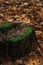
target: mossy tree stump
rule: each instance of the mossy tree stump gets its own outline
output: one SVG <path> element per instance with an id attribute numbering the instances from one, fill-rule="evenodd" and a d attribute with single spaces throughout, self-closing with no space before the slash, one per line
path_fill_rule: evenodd
<path id="1" fill-rule="evenodd" d="M 33 51 L 37 51 L 37 47 L 39 46 L 40 48 L 39 42 L 38 44 L 37 39 L 35 35 L 34 29 L 30 27 L 23 25 L 19 23 L 7 23 L 9 22 L 0 24 L 0 58 L 2 56 L 7 57 L 8 56 L 12 58 L 14 61 L 14 59 L 23 57 L 28 54 L 32 52 Z M 7 33 L 11 31 L 8 31 L 12 29 L 12 28 L 16 31 L 14 32 L 11 34 L 10 33 L 10 37 L 7 37 Z M 18 32 L 19 29 L 20 31 L 19 35 L 18 33 L 17 35 L 13 35 L 15 33 L 16 34 L 16 32 Z M 21 35 L 22 30 L 23 31 L 23 33 Z M 3 37 L 4 34 L 5 37 Z M 23 30 L 21 29 L 25 29 Z"/>

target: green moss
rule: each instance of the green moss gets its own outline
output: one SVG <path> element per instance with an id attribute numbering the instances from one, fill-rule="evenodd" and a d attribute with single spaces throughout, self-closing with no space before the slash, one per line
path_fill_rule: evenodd
<path id="1" fill-rule="evenodd" d="M 24 35 L 19 36 L 21 35 L 14 37 L 10 38 L 9 41 L 12 42 L 17 42 L 23 39 L 28 36 L 30 36 L 33 30 L 32 28 L 28 27 L 26 27 L 26 32 L 24 32 Z"/>
<path id="2" fill-rule="evenodd" d="M 4 29 L 9 29 L 12 25 L 12 23 L 7 22 L 5 23 L 0 24 L 0 28 L 1 30 Z"/>
<path id="3" fill-rule="evenodd" d="M 8 22 L 4 22 L 0 24 L 0 31 L 4 31 L 3 30 L 5 31 L 10 29 L 14 27 L 14 28 L 18 27 L 16 26 L 21 24 L 20 23 L 16 23 Z"/>

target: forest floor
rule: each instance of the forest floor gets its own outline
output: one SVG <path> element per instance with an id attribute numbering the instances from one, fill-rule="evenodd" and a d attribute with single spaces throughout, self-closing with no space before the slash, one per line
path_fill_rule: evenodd
<path id="1" fill-rule="evenodd" d="M 33 2 L 29 1 L 31 2 L 25 1 L 27 2 L 23 1 L 25 2 L 18 2 L 17 0 L 17 2 L 3 1 L 1 2 L 0 0 L 0 23 L 4 22 L 2 21 L 16 22 L 20 22 L 25 23 L 29 26 L 34 28 L 35 30 L 36 35 L 38 39 L 38 43 L 39 42 L 41 46 L 41 50 L 42 54 L 41 52 L 42 56 L 43 56 L 43 6 L 42 2 L 36 3 L 37 2 Z M 43 57 L 39 57 L 40 56 L 34 55 L 36 56 L 32 55 L 28 56 L 28 55 L 23 59 L 18 59 L 14 62 L 10 62 L 12 61 L 10 59 L 6 61 L 5 62 L 4 60 L 2 65 L 19 65 L 19 63 L 22 65 L 43 65 Z"/>

